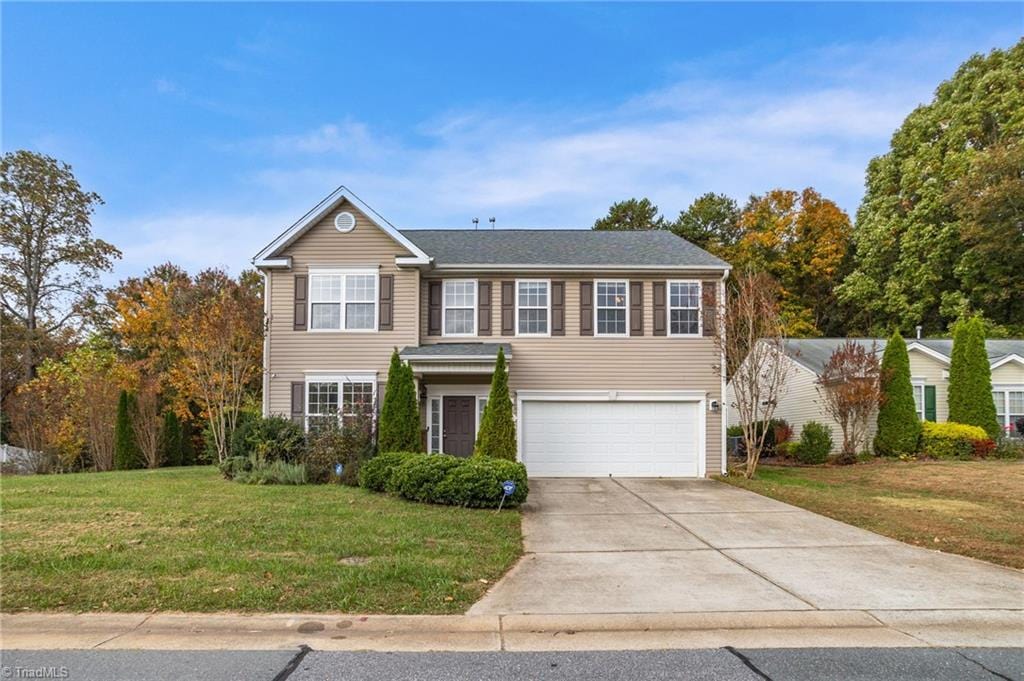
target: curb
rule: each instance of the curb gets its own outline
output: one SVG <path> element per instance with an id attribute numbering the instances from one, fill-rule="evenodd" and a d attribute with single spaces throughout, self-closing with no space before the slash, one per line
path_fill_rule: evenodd
<path id="1" fill-rule="evenodd" d="M 0 649 L 280 650 L 306 646 L 313 650 L 358 651 L 522 651 L 633 650 L 737 647 L 752 648 L 855 647 L 1024 647 L 1024 610 L 920 611 L 861 611 L 857 610 L 569 615 L 488 615 L 420 616 L 289 614 L 264 615 L 175 613 L 128 614 L 106 613 L 74 614 L 28 613 L 0 615 Z"/>

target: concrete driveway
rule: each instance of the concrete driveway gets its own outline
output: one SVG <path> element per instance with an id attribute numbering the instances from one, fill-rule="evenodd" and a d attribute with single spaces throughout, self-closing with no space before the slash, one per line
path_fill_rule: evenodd
<path id="1" fill-rule="evenodd" d="M 709 480 L 598 478 L 594 479 L 531 479 L 529 503 L 524 507 L 523 524 L 526 555 L 472 610 L 469 614 L 537 614 L 837 610 L 896 611 L 917 610 L 1018 610 L 1024 608 L 1024 572 L 911 546 L 729 485 Z"/>

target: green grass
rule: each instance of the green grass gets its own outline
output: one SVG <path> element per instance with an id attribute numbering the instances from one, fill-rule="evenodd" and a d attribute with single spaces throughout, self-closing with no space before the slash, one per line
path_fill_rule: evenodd
<path id="1" fill-rule="evenodd" d="M 892 460 L 876 460 L 870 463 L 847 466 L 784 467 L 760 466 L 754 481 L 730 475 L 723 481 L 910 543 L 977 558 L 1016 568 L 1024 567 L 1024 464 L 1016 461 L 958 461 L 904 462 Z"/>
<path id="2" fill-rule="evenodd" d="M 181 610 L 192 611 L 402 613 L 461 613 L 494 581 L 521 555 L 520 517 L 516 511 L 475 510 L 418 504 L 342 486 L 254 486 L 224 481 L 213 467 L 4 478 L 0 482 L 0 507 L 2 595 L 0 609 L 7 612 L 26 610 L 109 611 Z"/>

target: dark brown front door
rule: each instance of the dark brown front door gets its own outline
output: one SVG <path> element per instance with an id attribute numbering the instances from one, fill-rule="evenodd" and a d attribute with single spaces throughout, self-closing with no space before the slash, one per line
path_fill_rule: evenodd
<path id="1" fill-rule="evenodd" d="M 475 437 L 475 398 L 471 396 L 444 396 L 443 401 L 443 451 L 448 454 L 458 456 L 470 456 L 473 452 Z"/>

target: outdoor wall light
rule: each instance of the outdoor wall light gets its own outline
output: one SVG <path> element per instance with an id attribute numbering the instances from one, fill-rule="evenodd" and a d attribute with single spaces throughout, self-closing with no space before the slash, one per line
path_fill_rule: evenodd
<path id="1" fill-rule="evenodd" d="M 720 413 L 720 404 L 718 400 L 711 400 L 710 405 L 710 411 L 713 413 Z"/>

